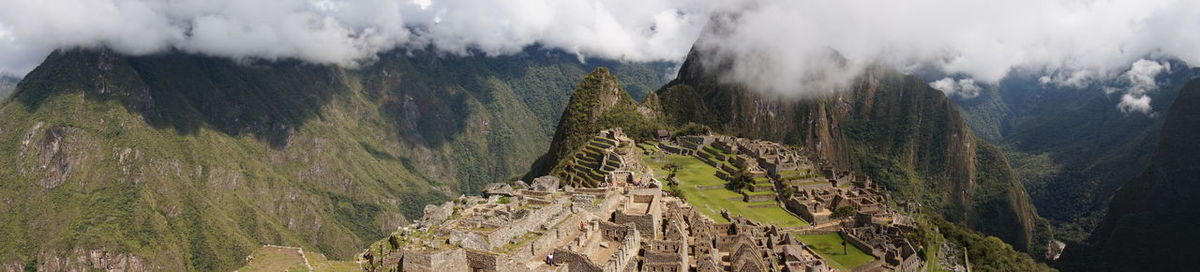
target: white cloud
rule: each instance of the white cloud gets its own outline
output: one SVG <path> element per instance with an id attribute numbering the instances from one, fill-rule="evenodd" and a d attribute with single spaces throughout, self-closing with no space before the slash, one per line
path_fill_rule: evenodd
<path id="1" fill-rule="evenodd" d="M 974 79 L 956 79 L 948 77 L 930 83 L 930 86 L 944 93 L 949 96 L 958 96 L 964 98 L 973 98 L 979 95 L 982 88 L 978 86 Z"/>
<path id="2" fill-rule="evenodd" d="M 1165 62 L 1161 63 L 1144 59 L 1142 59 L 1133 63 L 1128 71 L 1123 74 L 1123 78 L 1129 85 L 1122 96 L 1118 108 L 1125 112 L 1140 112 L 1146 114 L 1151 114 L 1152 110 L 1150 104 L 1151 99 L 1147 94 L 1158 90 L 1157 76 L 1163 72 L 1170 72 L 1170 64 Z M 1106 90 L 1106 92 L 1112 93 L 1113 91 Z"/>
<path id="3" fill-rule="evenodd" d="M 1123 94 L 1117 108 L 1127 113 L 1132 112 L 1139 112 L 1145 114 L 1152 114 L 1150 102 L 1152 100 L 1147 96 L 1138 96 L 1130 94 Z"/>
<path id="4" fill-rule="evenodd" d="M 953 94 L 971 95 L 979 84 L 993 84 L 1013 70 L 1042 71 L 1041 83 L 1079 88 L 1128 76 L 1129 65 L 1141 59 L 1177 58 L 1193 64 L 1200 63 L 1200 35 L 1191 32 L 1200 28 L 1200 1 L 1190 0 L 955 0 L 837 0 L 299 0 L 0 0 L 0 71 L 23 73 L 34 67 L 51 49 L 67 47 L 108 47 L 126 54 L 144 54 L 173 49 L 228 58 L 296 59 L 325 64 L 352 65 L 373 59 L 378 53 L 396 48 L 423 48 L 431 45 L 449 53 L 483 52 L 490 55 L 511 54 L 535 43 L 584 56 L 631 60 L 681 60 L 693 45 L 712 52 L 706 61 L 734 60 L 723 80 L 739 81 L 768 92 L 805 95 L 832 90 L 873 64 L 907 70 L 912 67 L 931 67 L 974 82 L 953 81 Z M 712 12 L 740 13 L 723 19 L 718 31 L 695 43 Z M 1121 93 L 1130 96 L 1122 108 L 1139 109 L 1152 89 L 1134 86 Z"/>
<path id="5" fill-rule="evenodd" d="M 447 52 L 460 53 L 477 50 L 494 55 L 513 53 L 535 43 L 585 56 L 632 60 L 679 60 L 687 51 L 707 18 L 707 13 L 714 4 L 707 0 L 673 0 L 651 1 L 619 0 L 239 0 L 0 0 L 0 71 L 23 73 L 31 69 L 52 49 L 68 47 L 107 47 L 126 54 L 145 54 L 175 49 L 221 57 L 270 59 L 295 58 L 315 63 L 352 66 L 375 57 L 379 53 L 400 47 L 419 48 L 432 44 Z"/>
<path id="6" fill-rule="evenodd" d="M 759 89 L 786 94 L 818 94 L 861 72 L 868 65 L 882 65 L 902 69 L 916 65 L 931 66 L 947 74 L 959 75 L 989 84 L 997 82 L 1015 68 L 1044 72 L 1043 83 L 1079 88 L 1120 77 L 1129 64 L 1143 58 L 1178 58 L 1193 64 L 1200 63 L 1200 36 L 1188 31 L 1200 28 L 1200 0 L 1155 0 L 1133 1 L 1105 0 L 1018 0 L 1004 1 L 982 0 L 914 0 L 892 1 L 857 0 L 822 1 L 818 0 L 762 0 L 752 2 L 734 19 L 727 20 L 720 33 L 703 38 L 702 47 L 713 51 L 712 61 L 733 59 L 726 79 L 747 83 Z M 841 57 L 827 57 L 830 50 L 837 52 Z"/>

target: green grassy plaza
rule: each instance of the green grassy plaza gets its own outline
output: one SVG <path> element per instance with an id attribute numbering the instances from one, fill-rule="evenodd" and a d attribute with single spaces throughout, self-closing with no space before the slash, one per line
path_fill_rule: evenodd
<path id="1" fill-rule="evenodd" d="M 827 260 L 830 260 L 829 265 L 833 268 L 838 270 L 847 271 L 875 260 L 875 258 L 852 244 L 847 243 L 845 254 L 843 254 L 842 242 L 845 240 L 837 233 L 827 233 L 829 234 L 805 235 L 793 235 L 799 240 L 806 244 L 815 251 Z"/>
<path id="2" fill-rule="evenodd" d="M 679 155 L 665 155 L 662 160 L 648 155 L 643 157 L 648 166 L 653 169 L 657 178 L 665 181 L 670 172 L 662 168 L 669 163 L 674 163 L 682 167 L 675 176 L 679 183 L 677 190 L 688 203 L 698 209 L 703 213 L 718 222 L 729 222 L 719 214 L 722 209 L 728 210 L 732 214 L 745 217 L 755 221 L 785 227 L 805 226 L 809 224 L 777 205 L 768 205 L 769 207 L 752 208 L 749 206 L 761 206 L 770 202 L 749 203 L 742 201 L 742 194 L 723 188 L 727 182 L 716 177 L 717 169 L 705 163 L 694 157 Z M 716 187 L 702 190 L 697 187 Z"/>
<path id="3" fill-rule="evenodd" d="M 777 205 L 752 209 L 750 206 L 760 206 L 771 202 L 749 203 L 742 201 L 742 194 L 728 190 L 724 186 L 727 182 L 718 178 L 716 174 L 719 170 L 703 162 L 696 157 L 680 155 L 644 155 L 643 159 L 659 179 L 665 181 L 670 172 L 662 168 L 670 162 L 682 167 L 675 175 L 679 183 L 676 190 L 689 204 L 697 208 L 704 214 L 718 222 L 728 222 L 719 212 L 724 209 L 735 215 L 742 216 L 758 222 L 777 225 L 781 227 L 792 227 L 810 225 Z M 852 245 L 848 245 L 845 255 L 840 244 L 844 241 L 838 233 L 815 235 L 795 235 L 798 239 L 807 244 L 828 260 L 832 268 L 847 271 L 875 260 L 873 256 Z M 638 145 L 644 149 L 657 150 L 652 145 Z"/>

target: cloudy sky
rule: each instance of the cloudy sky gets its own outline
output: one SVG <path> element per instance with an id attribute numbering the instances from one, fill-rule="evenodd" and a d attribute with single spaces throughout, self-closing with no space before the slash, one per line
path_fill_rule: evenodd
<path id="1" fill-rule="evenodd" d="M 956 76 L 935 81 L 931 85 L 953 95 L 972 95 L 980 84 L 994 83 L 1014 68 L 1031 68 L 1045 72 L 1044 83 L 1081 88 L 1098 81 L 1124 80 L 1126 87 L 1113 91 L 1127 111 L 1149 111 L 1147 94 L 1157 90 L 1152 76 L 1171 69 L 1160 59 L 1173 58 L 1200 64 L 1200 1 L 1190 0 L 723 0 L 0 0 L 0 73 L 23 74 L 37 65 L 52 49 L 70 47 L 107 47 L 126 54 L 146 54 L 174 50 L 238 59 L 271 59 L 294 58 L 316 63 L 350 66 L 371 61 L 376 54 L 388 50 L 432 45 L 449 53 L 463 53 L 470 49 L 496 56 L 514 52 L 536 43 L 585 56 L 637 61 L 652 60 L 680 61 L 696 41 L 712 14 L 738 13 L 718 34 L 707 36 L 697 45 L 737 61 L 728 77 L 773 92 L 788 94 L 815 93 L 813 74 L 835 81 L 852 75 L 866 64 L 885 64 L 900 69 L 931 67 Z M 833 65 L 829 58 L 831 50 L 847 60 L 849 65 Z"/>

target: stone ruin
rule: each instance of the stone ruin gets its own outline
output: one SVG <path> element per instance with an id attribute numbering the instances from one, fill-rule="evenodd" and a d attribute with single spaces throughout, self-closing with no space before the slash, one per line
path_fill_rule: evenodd
<path id="1" fill-rule="evenodd" d="M 865 249 L 873 256 L 884 262 L 878 264 L 886 269 L 897 271 L 918 271 L 923 267 L 924 261 L 909 241 L 902 236 L 906 231 L 894 226 L 887 226 L 879 224 L 860 224 L 859 226 L 850 228 L 843 228 L 841 233 L 846 241 L 860 248 Z"/>
<path id="2" fill-rule="evenodd" d="M 824 259 L 780 228 L 728 215 L 729 223 L 717 223 L 678 198 L 666 196 L 657 188 L 626 187 L 582 188 L 553 193 L 531 190 L 516 191 L 512 197 L 515 201 L 504 204 L 478 197 L 463 197 L 442 205 L 430 205 L 426 216 L 416 224 L 402 229 L 388 238 L 372 245 L 362 256 L 366 271 L 643 271 L 666 272 L 703 271 L 761 271 L 791 269 L 819 272 L 832 271 Z M 528 199 L 544 199 L 551 202 L 544 204 L 527 202 Z M 548 256 L 553 256 L 553 265 L 548 262 Z"/>
<path id="3" fill-rule="evenodd" d="M 563 177 L 565 183 L 575 186 L 592 187 L 600 187 L 604 185 L 619 186 L 626 184 L 642 184 L 650 181 L 649 177 L 643 174 L 648 172 L 641 160 L 634 140 L 625 135 L 620 128 L 614 128 L 601 131 L 586 143 L 568 159 L 563 168 L 557 174 Z"/>
<path id="4" fill-rule="evenodd" d="M 680 199 L 666 194 L 643 178 L 651 175 L 636 153 L 623 148 L 634 148 L 635 144 L 619 130 L 604 130 L 591 142 L 596 145 L 577 154 L 567 177 L 543 176 L 530 182 L 494 183 L 484 186 L 484 197 L 465 196 L 441 205 L 427 205 L 423 218 L 373 245 L 361 255 L 365 271 L 638 271 L 673 272 L 696 271 L 797 271 L 820 272 L 833 271 L 827 260 L 792 235 L 794 231 L 760 223 L 722 212 L 728 223 L 717 223 Z M 887 193 L 867 177 L 843 171 L 815 171 L 815 165 L 797 149 L 775 143 L 719 136 L 678 136 L 678 143 L 662 142 L 659 150 L 693 155 L 726 171 L 748 169 L 756 180 L 769 185 L 751 188 L 749 193 L 767 193 L 774 198 L 773 188 L 791 186 L 797 193 L 781 201 L 786 208 L 814 225 L 808 231 L 834 232 L 823 228 L 836 228 L 846 241 L 870 252 L 877 260 L 855 270 L 881 269 L 917 272 L 925 264 L 902 234 L 913 231 L 915 221 L 889 208 Z M 828 216 L 839 207 L 853 207 L 855 218 L 835 221 Z M 603 172 L 602 180 L 593 184 L 576 182 L 580 177 L 596 182 L 594 174 Z M 597 185 L 574 187 L 562 184 Z"/>

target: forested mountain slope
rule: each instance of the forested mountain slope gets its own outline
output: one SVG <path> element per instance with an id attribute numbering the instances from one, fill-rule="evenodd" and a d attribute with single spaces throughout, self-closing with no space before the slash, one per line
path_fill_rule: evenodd
<path id="1" fill-rule="evenodd" d="M 1109 94 L 1103 88 L 1121 88 L 1123 82 L 1096 82 L 1092 87 L 1079 89 L 1042 83 L 1037 75 L 1018 70 L 994 86 L 985 86 L 978 97 L 953 97 L 975 132 L 1003 149 L 1040 212 L 1056 226 L 1056 238 L 1077 242 L 1083 240 L 1103 215 L 1108 201 L 1119 186 L 1141 173 L 1156 146 L 1165 111 L 1173 102 L 1180 88 L 1189 80 L 1200 75 L 1200 71 L 1178 61 L 1162 61 L 1172 68 L 1154 77 L 1159 89 L 1150 93 L 1152 113 L 1124 112 L 1116 106 L 1120 100 L 1120 94 Z"/>
<path id="2" fill-rule="evenodd" d="M 1092 234 L 1086 244 L 1067 248 L 1062 261 L 1065 269 L 1083 271 L 1169 271 L 1194 266 L 1194 246 L 1200 239 L 1200 233 L 1194 225 L 1200 221 L 1200 197 L 1200 136 L 1200 91 L 1200 79 L 1193 80 L 1180 90 L 1170 109 L 1166 111 L 1158 145 L 1142 174 L 1128 181 L 1117 190 L 1109 206 L 1107 214 Z"/>
<path id="3" fill-rule="evenodd" d="M 482 184 L 521 174 L 548 145 L 556 120 L 578 78 L 598 65 L 610 66 L 627 80 L 626 89 L 643 94 L 661 84 L 667 64 L 624 64 L 593 59 L 582 65 L 574 55 L 533 48 L 517 55 L 497 57 L 443 55 L 429 51 L 392 52 L 353 70 L 291 61 L 236 61 L 178 53 L 131 57 L 104 50 L 59 50 L 21 81 L 14 95 L 0 105 L 0 200 L 0 232 L 7 233 L 0 243 L 0 263 L 9 269 L 37 268 L 50 271 L 71 269 L 164 270 L 230 270 L 242 265 L 248 252 L 264 244 L 298 245 L 340 259 L 349 259 L 362 248 L 420 213 L 423 206 L 462 193 L 476 193 Z"/>

